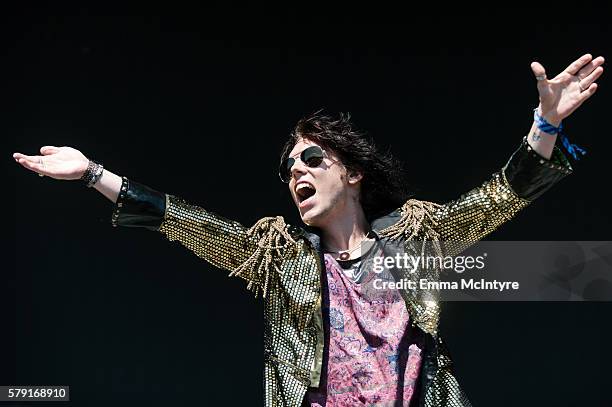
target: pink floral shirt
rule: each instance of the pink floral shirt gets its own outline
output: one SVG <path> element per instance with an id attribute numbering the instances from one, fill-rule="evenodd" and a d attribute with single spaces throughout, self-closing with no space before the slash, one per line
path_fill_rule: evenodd
<path id="1" fill-rule="evenodd" d="M 404 300 L 396 290 L 376 289 L 373 284 L 374 279 L 381 278 L 379 274 L 371 272 L 358 284 L 347 276 L 338 263 L 331 255 L 325 254 L 325 261 L 327 281 L 327 298 L 324 297 L 324 310 L 326 329 L 329 338 L 320 387 L 308 389 L 304 404 L 311 407 L 352 406 L 408 406 L 412 397 L 421 364 L 421 349 L 408 341 L 409 317 Z"/>

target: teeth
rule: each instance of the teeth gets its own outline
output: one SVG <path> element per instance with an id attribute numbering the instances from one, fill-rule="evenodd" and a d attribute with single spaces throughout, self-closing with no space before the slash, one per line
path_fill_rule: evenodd
<path id="1" fill-rule="evenodd" d="M 311 184 L 306 183 L 302 183 L 297 186 L 296 191 L 299 190 L 300 190 L 307 187 L 313 189 L 314 189 Z"/>

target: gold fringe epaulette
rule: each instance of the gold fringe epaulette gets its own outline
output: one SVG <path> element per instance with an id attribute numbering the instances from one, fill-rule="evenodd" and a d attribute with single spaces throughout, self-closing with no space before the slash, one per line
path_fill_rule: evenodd
<path id="1" fill-rule="evenodd" d="M 402 237 L 408 240 L 412 239 L 420 233 L 427 239 L 434 240 L 438 240 L 438 234 L 433 226 L 437 225 L 434 214 L 442 205 L 431 202 L 413 199 L 409 199 L 400 209 L 402 215 L 399 221 L 392 225 L 380 231 L 379 234 L 390 239 L 396 239 Z"/>
<path id="2" fill-rule="evenodd" d="M 247 288 L 255 293 L 256 298 L 261 290 L 263 298 L 265 298 L 273 279 L 277 278 L 281 271 L 281 266 L 282 261 L 286 256 L 290 256 L 296 248 L 296 242 L 289 232 L 288 227 L 281 216 L 263 218 L 256 222 L 247 232 L 247 239 L 254 242 L 257 247 L 251 256 L 242 264 L 232 271 L 229 275 L 242 277 L 249 281 Z"/>

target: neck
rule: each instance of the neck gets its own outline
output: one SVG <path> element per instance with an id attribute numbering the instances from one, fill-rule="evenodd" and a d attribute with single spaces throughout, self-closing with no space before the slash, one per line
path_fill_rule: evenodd
<path id="1" fill-rule="evenodd" d="M 369 232 L 370 228 L 360 204 L 356 204 L 336 216 L 333 220 L 329 221 L 326 226 L 321 228 L 322 234 L 322 241 L 323 245 L 327 250 L 337 252 L 351 249 L 360 243 L 364 239 L 365 235 Z"/>

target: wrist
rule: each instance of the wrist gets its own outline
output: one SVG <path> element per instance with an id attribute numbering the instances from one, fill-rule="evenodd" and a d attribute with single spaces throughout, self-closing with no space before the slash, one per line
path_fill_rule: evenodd
<path id="1" fill-rule="evenodd" d="M 543 132 L 556 136 L 560 135 L 563 147 L 572 155 L 574 159 L 579 160 L 578 153 L 582 155 L 586 154 L 586 151 L 575 144 L 571 143 L 563 131 L 563 126 L 560 117 L 544 111 L 543 112 L 540 104 L 534 111 L 534 120 L 538 129 Z"/>
<path id="2" fill-rule="evenodd" d="M 71 178 L 77 180 L 82 180 L 88 168 L 89 162 L 88 158 L 79 163 L 79 167 L 74 174 L 74 178 Z"/>
<path id="3" fill-rule="evenodd" d="M 558 126 L 562 123 L 562 119 L 552 111 L 548 111 L 542 110 L 541 106 L 538 106 L 538 114 L 549 123 L 555 127 L 560 127 Z"/>
<path id="4" fill-rule="evenodd" d="M 80 178 L 80 180 L 84 182 L 87 187 L 91 187 L 98 182 L 101 177 L 103 173 L 103 165 L 96 162 L 92 160 L 89 160 L 88 164 L 86 169 Z"/>
<path id="5" fill-rule="evenodd" d="M 527 143 L 531 148 L 535 152 L 544 159 L 549 160 L 552 155 L 556 141 L 557 135 L 553 135 L 540 130 L 536 121 L 534 121 L 530 130 L 526 138 Z"/>

